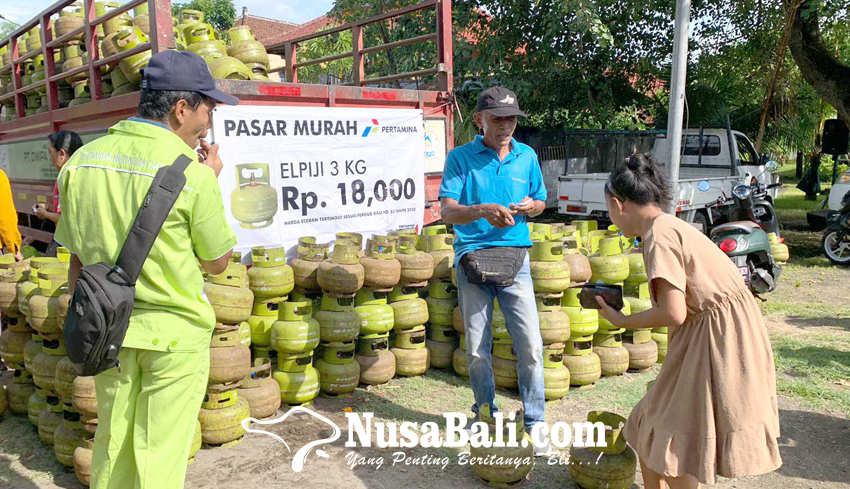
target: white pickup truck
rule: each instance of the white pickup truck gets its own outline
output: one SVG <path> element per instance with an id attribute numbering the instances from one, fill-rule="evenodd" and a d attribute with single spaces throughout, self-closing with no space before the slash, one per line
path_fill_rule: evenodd
<path id="1" fill-rule="evenodd" d="M 674 182 L 677 216 L 684 220 L 698 225 L 707 231 L 720 214 L 718 209 L 710 207 L 724 191 L 729 196 L 733 187 L 741 183 L 751 184 L 754 178 L 766 185 L 777 182 L 779 176 L 765 171 L 766 155 L 759 157 L 747 136 L 742 133 L 719 128 L 685 129 L 683 136 L 683 149 L 678 180 Z M 604 188 L 609 173 L 569 173 L 559 177 L 558 188 L 558 213 L 576 216 L 607 217 Z M 665 157 L 667 140 L 664 136 L 655 139 L 652 145 L 652 154 L 661 165 L 666 165 Z M 706 192 L 698 191 L 697 184 L 703 180 L 708 180 L 712 187 Z M 775 198 L 778 188 L 770 189 L 768 195 L 771 201 Z M 568 159 L 566 168 L 576 168 Z"/>

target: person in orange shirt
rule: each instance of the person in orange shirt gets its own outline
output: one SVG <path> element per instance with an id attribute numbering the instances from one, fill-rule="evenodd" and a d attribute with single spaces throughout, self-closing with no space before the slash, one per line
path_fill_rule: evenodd
<path id="1" fill-rule="evenodd" d="M 13 253 L 17 261 L 22 261 L 23 257 L 20 250 L 22 242 L 22 238 L 18 229 L 18 222 L 17 213 L 13 202 L 11 188 L 9 180 L 5 172 L 0 169 L 0 246 L 4 253 Z"/>

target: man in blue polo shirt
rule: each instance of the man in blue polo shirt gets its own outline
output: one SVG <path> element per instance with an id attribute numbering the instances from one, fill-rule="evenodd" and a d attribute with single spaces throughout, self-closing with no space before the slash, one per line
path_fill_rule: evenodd
<path id="1" fill-rule="evenodd" d="M 536 153 L 529 147 L 512 139 L 518 116 L 526 116 L 519 107 L 516 95 L 504 87 L 494 87 L 481 93 L 473 120 L 484 132 L 472 141 L 451 151 L 447 156 L 440 193 L 442 221 L 453 224 L 456 237 L 454 244 L 460 307 L 464 320 L 470 380 L 476 401 L 472 408 L 477 420 L 478 406 L 488 403 L 495 412 L 495 383 L 491 360 L 493 311 L 495 298 L 504 316 L 516 356 L 519 389 L 524 407 L 524 419 L 527 430 L 544 420 L 545 405 L 541 333 L 526 248 L 532 245 L 526 218 L 538 215 L 545 209 L 546 192 Z M 475 271 L 491 266 L 496 270 L 512 260 L 516 265 L 505 273 L 513 276 L 512 284 L 506 286 L 489 283 L 484 275 Z M 548 442 L 534 444 L 535 455 L 546 455 L 552 450 Z"/>

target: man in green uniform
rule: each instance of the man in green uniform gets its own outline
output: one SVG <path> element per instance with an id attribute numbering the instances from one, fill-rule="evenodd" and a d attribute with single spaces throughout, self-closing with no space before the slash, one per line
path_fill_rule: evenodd
<path id="1" fill-rule="evenodd" d="M 203 280 L 198 261 L 209 274 L 223 273 L 237 238 L 226 222 L 217 177 L 222 167 L 217 146 L 203 141 L 211 124 L 211 116 L 217 102 L 235 105 L 239 99 L 218 90 L 203 59 L 191 52 L 164 51 L 153 56 L 143 74 L 139 114 L 110 128 L 108 134 L 80 148 L 63 168 L 57 180 L 64 210 L 54 238 L 72 252 L 68 284 L 75 284 L 81 266 L 101 262 L 114 263 L 158 168 L 172 164 L 181 153 L 195 160 L 185 171 L 186 183 L 155 242 L 136 285 L 136 300 L 127 333 L 119 355 L 120 366 L 95 376 L 98 404 L 98 427 L 95 438 L 91 482 L 92 489 L 167 489 L 183 487 L 187 460 L 209 374 L 209 345 L 216 316 L 203 292 Z"/>

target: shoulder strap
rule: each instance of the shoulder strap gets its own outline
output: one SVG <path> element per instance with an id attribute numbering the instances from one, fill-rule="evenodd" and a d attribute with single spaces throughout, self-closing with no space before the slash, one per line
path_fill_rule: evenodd
<path id="1" fill-rule="evenodd" d="M 191 162 L 190 158 L 181 154 L 172 165 L 163 167 L 158 170 L 140 208 L 135 221 L 124 243 L 116 262 L 115 272 L 130 285 L 135 284 L 141 272 L 142 268 L 159 233 L 163 224 L 186 182 L 184 171 Z"/>

